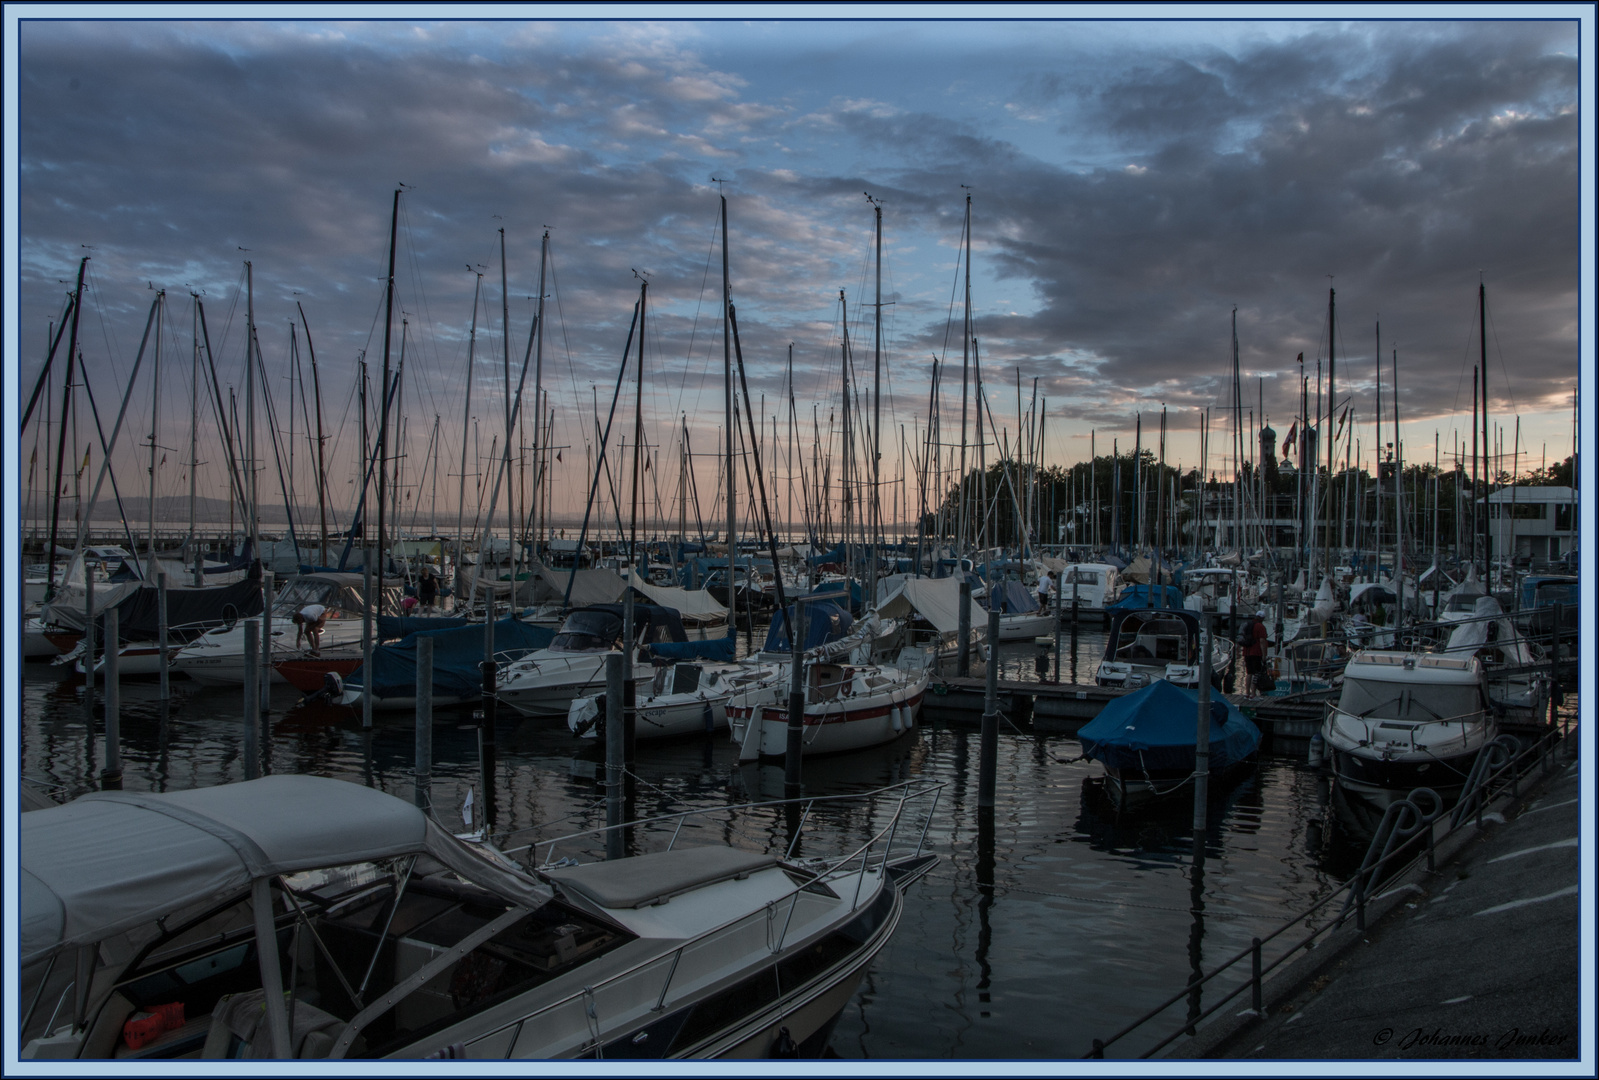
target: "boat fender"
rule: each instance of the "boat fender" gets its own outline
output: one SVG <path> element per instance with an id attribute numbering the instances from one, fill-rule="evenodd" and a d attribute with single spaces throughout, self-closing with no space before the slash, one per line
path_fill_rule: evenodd
<path id="1" fill-rule="evenodd" d="M 799 1055 L 799 1047 L 792 1038 L 788 1028 L 784 1026 L 779 1029 L 777 1037 L 773 1044 L 769 1056 L 775 1059 L 797 1059 Z"/>
<path id="2" fill-rule="evenodd" d="M 1325 741 L 1319 730 L 1309 740 L 1308 763 L 1311 768 L 1322 768 L 1325 761 Z"/>
<path id="3" fill-rule="evenodd" d="M 898 705 L 891 705 L 890 712 L 891 728 L 895 734 L 901 733 L 904 729 L 904 724 L 902 711 Z"/>

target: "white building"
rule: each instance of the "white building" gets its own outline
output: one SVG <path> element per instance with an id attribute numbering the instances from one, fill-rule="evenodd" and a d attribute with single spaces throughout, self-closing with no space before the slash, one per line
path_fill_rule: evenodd
<path id="1" fill-rule="evenodd" d="M 1570 487 L 1544 486 L 1510 486 L 1494 492 L 1488 498 L 1490 527 L 1495 555 L 1514 552 L 1514 556 L 1554 560 L 1578 546 L 1576 503 L 1578 494 Z"/>

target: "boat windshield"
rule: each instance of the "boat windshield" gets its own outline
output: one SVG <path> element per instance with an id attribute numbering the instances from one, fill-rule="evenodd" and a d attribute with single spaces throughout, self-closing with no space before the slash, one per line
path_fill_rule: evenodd
<path id="1" fill-rule="evenodd" d="M 1469 614 L 1474 613 L 1476 601 L 1484 594 L 1478 593 L 1458 593 L 1449 599 L 1445 610 L 1452 612 L 1459 612 Z"/>
<path id="2" fill-rule="evenodd" d="M 603 651 L 611 649 L 621 634 L 622 620 L 611 613 L 599 611 L 580 611 L 570 614 L 551 643 L 551 649 L 566 651 Z"/>
<path id="3" fill-rule="evenodd" d="M 1364 718 L 1421 723 L 1470 719 L 1481 713 L 1481 705 L 1475 684 L 1439 685 L 1414 685 L 1345 677 L 1339 704 L 1339 711 Z"/>

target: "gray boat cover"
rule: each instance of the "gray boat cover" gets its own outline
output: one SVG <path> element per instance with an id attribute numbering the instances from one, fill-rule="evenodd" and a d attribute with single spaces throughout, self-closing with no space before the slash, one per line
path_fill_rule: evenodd
<path id="1" fill-rule="evenodd" d="M 333 778 L 287 775 L 168 794 L 104 792 L 85 795 L 65 805 L 19 815 L 19 962 L 26 967 L 68 947 L 93 943 L 147 924 L 168 913 L 244 892 L 255 878 L 351 864 L 414 853 L 429 855 L 457 874 L 516 903 L 532 907 L 549 900 L 551 892 L 535 880 L 476 855 L 413 806 L 385 793 Z"/>

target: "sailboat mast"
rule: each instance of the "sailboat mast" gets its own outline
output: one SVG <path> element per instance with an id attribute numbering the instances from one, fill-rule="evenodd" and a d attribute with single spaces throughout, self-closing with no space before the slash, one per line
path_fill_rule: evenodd
<path id="1" fill-rule="evenodd" d="M 1492 491 L 1493 481 L 1490 463 L 1488 382 L 1486 348 L 1486 302 L 1485 283 L 1479 281 L 1479 325 L 1481 400 L 1481 420 L 1483 444 L 1483 489 L 1481 494 L 1483 522 L 1484 581 L 1488 583 L 1492 574 L 1492 528 L 1488 501 Z M 1485 586 L 1491 593 L 1491 584 Z"/>
<path id="2" fill-rule="evenodd" d="M 165 290 L 158 292 L 155 302 L 157 313 L 155 321 L 155 335 L 152 374 L 152 390 L 150 430 L 149 498 L 147 532 L 147 558 L 145 579 L 152 582 L 155 578 L 155 519 L 157 430 L 159 411 L 159 382 Z"/>
<path id="3" fill-rule="evenodd" d="M 1374 511 L 1374 549 L 1377 568 L 1374 572 L 1373 581 L 1380 577 L 1380 563 L 1382 548 L 1382 504 L 1383 486 L 1382 475 L 1383 443 L 1381 433 L 1382 420 L 1380 334 L 1380 321 L 1376 329 L 1376 394 L 1375 417 L 1376 487 Z"/>
<path id="4" fill-rule="evenodd" d="M 246 260 L 247 282 L 246 388 L 246 455 L 248 474 L 248 505 L 245 510 L 247 518 L 247 531 L 251 541 L 252 554 L 256 559 L 261 556 L 259 531 L 255 428 L 255 402 L 254 385 L 256 336 L 253 312 L 253 265 Z"/>
<path id="5" fill-rule="evenodd" d="M 1327 480 L 1329 496 L 1331 481 L 1335 466 L 1335 426 L 1336 406 L 1335 373 L 1335 291 L 1329 287 L 1328 344 L 1329 348 L 1328 359 L 1327 426 L 1324 440 L 1327 444 L 1328 452 Z M 1329 572 L 1332 565 L 1332 534 L 1331 517 L 1330 512 L 1323 517 L 1323 551 Z"/>
<path id="6" fill-rule="evenodd" d="M 382 370 L 379 391 L 379 407 L 380 417 L 377 447 L 378 512 L 377 551 L 377 566 L 373 578 L 376 590 L 375 609 L 377 615 L 383 615 L 383 578 L 386 537 L 385 529 L 387 436 L 389 424 L 389 399 L 392 323 L 395 282 L 395 267 L 398 209 L 401 191 L 397 187 L 394 193 L 391 220 L 391 231 L 385 295 L 385 317 Z"/>
<path id="7" fill-rule="evenodd" d="M 878 569 L 878 544 L 882 529 L 880 497 L 881 360 L 882 344 L 881 256 L 882 238 L 882 221 L 881 204 L 867 195 L 874 208 L 875 238 L 874 362 L 873 417 L 872 427 L 873 449 L 870 518 L 872 531 L 866 603 L 875 604 Z"/>
<path id="8" fill-rule="evenodd" d="M 541 242 L 539 289 L 535 319 L 535 426 L 533 442 L 534 462 L 534 510 L 529 516 L 535 526 L 534 533 L 535 553 L 539 542 L 538 516 L 544 504 L 542 493 L 546 468 L 546 457 L 543 447 L 543 441 L 548 435 L 543 422 L 542 393 L 542 344 L 544 325 L 544 309 L 546 289 L 546 270 L 548 261 L 549 231 L 546 227 Z"/>
<path id="9" fill-rule="evenodd" d="M 968 510 L 970 500 L 969 481 L 967 475 L 967 425 L 969 370 L 971 362 L 971 315 L 970 308 L 971 286 L 970 280 L 971 240 L 971 197 L 968 192 L 965 199 L 965 216 L 963 227 L 965 246 L 965 284 L 963 306 L 961 408 L 961 426 L 959 480 L 961 494 L 958 503 L 956 548 L 957 558 L 960 547 L 966 542 Z"/>
<path id="10" fill-rule="evenodd" d="M 321 565 L 328 566 L 328 554 L 325 443 L 319 376 L 312 337 L 302 305 L 297 300 L 297 305 L 307 337 L 307 347 L 312 376 L 316 414 L 317 436 L 317 493 L 319 510 Z"/>
<path id="11" fill-rule="evenodd" d="M 198 392 L 200 379 L 199 358 L 200 351 L 198 294 L 192 293 L 191 333 L 193 344 L 191 362 L 191 419 L 189 465 L 189 516 L 188 533 L 193 559 L 193 584 L 197 588 L 202 586 L 202 561 L 196 536 L 197 464 Z"/>
<path id="12" fill-rule="evenodd" d="M 720 195 L 721 234 L 722 242 L 722 284 L 724 339 L 724 384 L 726 469 L 727 581 L 730 632 L 736 615 L 735 598 L 735 575 L 737 544 L 736 512 L 735 421 L 735 406 L 732 361 L 732 335 L 730 317 L 731 304 L 727 206 L 725 195 Z"/>
<path id="13" fill-rule="evenodd" d="M 637 522 L 642 443 L 643 445 L 642 405 L 644 398 L 644 349 L 648 280 L 641 275 L 641 291 L 639 309 L 638 361 L 636 375 L 636 393 L 632 480 L 631 485 L 629 527 L 629 549 L 628 560 L 630 581 L 637 581 Z"/>
<path id="14" fill-rule="evenodd" d="M 464 499 L 467 462 L 467 432 L 471 422 L 471 392 L 474 379 L 474 359 L 477 316 L 483 275 L 469 267 L 476 276 L 473 311 L 471 319 L 465 387 L 460 469 L 458 477 L 458 508 L 456 530 L 457 537 L 454 572 L 456 604 L 461 603 L 461 589 L 464 579 Z"/>

